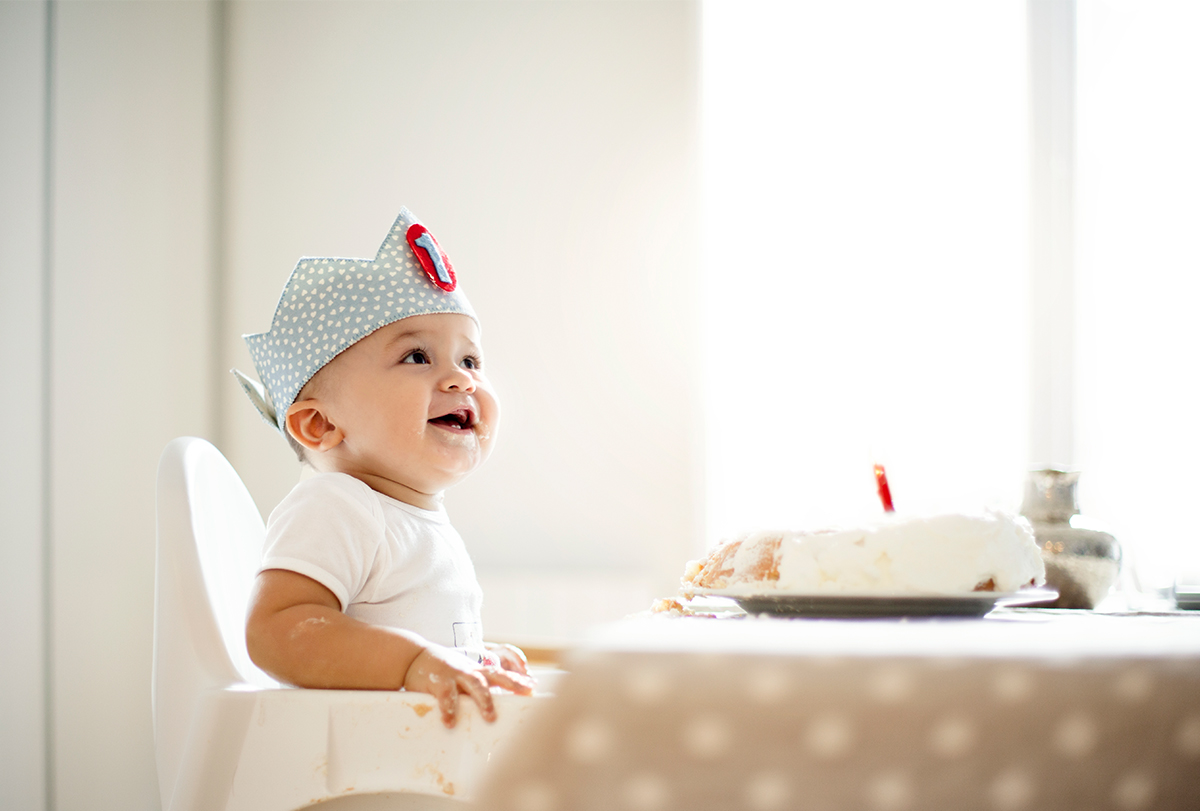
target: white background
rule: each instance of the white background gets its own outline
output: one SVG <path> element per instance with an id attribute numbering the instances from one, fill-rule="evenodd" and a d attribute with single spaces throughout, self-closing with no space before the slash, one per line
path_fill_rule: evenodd
<path id="1" fill-rule="evenodd" d="M 0 805 L 5 808 L 156 809 L 149 699 L 155 464 L 165 442 L 183 433 L 210 437 L 233 460 L 265 514 L 297 477 L 295 461 L 244 400 L 226 370 L 250 365 L 238 336 L 265 328 L 280 287 L 299 255 L 372 255 L 401 205 L 412 207 L 446 247 L 483 322 L 487 353 L 506 410 L 500 444 L 489 464 L 447 498 L 480 568 L 491 635 L 548 639 L 639 608 L 670 588 L 684 561 L 720 535 L 747 524 L 823 522 L 875 513 L 871 462 L 886 462 L 901 509 L 1016 504 L 1031 452 L 1029 303 L 1039 292 L 1029 270 L 1025 17 L 1021 3 L 709 4 L 690 2 L 230 2 L 118 2 L 56 3 L 49 33 L 45 2 L 0 0 L 0 358 L 8 428 L 0 484 L 5 655 L 0 656 Z M 1072 459 L 1046 460 L 1081 467 L 1084 511 L 1110 523 L 1159 584 L 1199 545 L 1190 510 L 1200 483 L 1195 405 L 1198 244 L 1197 17 L 1189 4 L 1095 2 L 1079 11 L 1077 291 Z M 710 205 L 699 203 L 703 163 Z"/>
<path id="2" fill-rule="evenodd" d="M 559 637 L 648 606 L 701 546 L 698 434 L 698 8 L 692 3 L 230 3 L 186 2 L 64 2 L 53 5 L 49 93 L 45 81 L 46 5 L 35 1 L 0 5 L 3 125 L 3 377 L 12 439 L 5 449 L 2 608 L 7 628 L 0 696 L 0 807 L 127 810 L 159 807 L 150 720 L 155 468 L 168 440 L 187 433 L 212 438 L 244 476 L 264 515 L 298 478 L 298 466 L 282 439 L 263 425 L 229 374 L 229 366 L 252 370 L 238 336 L 266 328 L 283 283 L 300 255 L 372 256 L 404 204 L 437 234 L 483 322 L 485 349 L 505 410 L 497 451 L 485 467 L 446 501 L 480 568 L 490 636 Z M 51 120 L 48 176 L 42 160 L 47 104 Z M 43 491 L 43 442 L 51 462 Z"/>
<path id="3" fill-rule="evenodd" d="M 922 511 L 995 505 L 1016 509 L 1027 465 L 1028 403 L 1027 134 L 1024 7 L 1013 3 L 926 2 L 897 4 L 715 3 L 706 8 L 705 71 L 706 258 L 710 289 L 705 311 L 709 538 L 765 524 L 800 526 L 873 518 L 882 513 L 871 468 L 875 461 L 886 465 L 897 510 Z"/>

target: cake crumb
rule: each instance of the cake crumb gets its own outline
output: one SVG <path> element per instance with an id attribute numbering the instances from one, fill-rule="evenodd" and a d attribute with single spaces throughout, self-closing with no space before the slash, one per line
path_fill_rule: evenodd
<path id="1" fill-rule="evenodd" d="M 649 611 L 650 616 L 691 617 L 718 618 L 714 613 L 696 611 L 685 605 L 676 598 L 659 598 L 654 601 Z"/>

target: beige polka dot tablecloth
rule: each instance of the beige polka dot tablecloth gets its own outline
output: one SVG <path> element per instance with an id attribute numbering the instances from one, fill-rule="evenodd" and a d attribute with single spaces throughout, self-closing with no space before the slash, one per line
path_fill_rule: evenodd
<path id="1" fill-rule="evenodd" d="M 1086 613 L 1014 611 L 984 620 L 645 620 L 608 627 L 569 663 L 572 674 L 494 766 L 480 805 L 495 811 L 723 809 L 861 809 L 865 811 L 1077 809 L 1200 809 L 1200 616 L 1109 616 Z"/>

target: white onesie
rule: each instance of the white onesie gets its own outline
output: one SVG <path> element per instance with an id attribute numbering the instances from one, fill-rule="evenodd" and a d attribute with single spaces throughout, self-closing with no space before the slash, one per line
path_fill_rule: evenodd
<path id="1" fill-rule="evenodd" d="M 412 631 L 435 643 L 464 649 L 474 660 L 484 653 L 480 615 L 482 595 L 470 557 L 444 509 L 423 510 L 377 492 L 353 477 L 342 473 L 320 473 L 299 483 L 272 512 L 268 521 L 262 569 L 285 569 L 308 576 L 330 589 L 347 615 L 364 622 Z"/>

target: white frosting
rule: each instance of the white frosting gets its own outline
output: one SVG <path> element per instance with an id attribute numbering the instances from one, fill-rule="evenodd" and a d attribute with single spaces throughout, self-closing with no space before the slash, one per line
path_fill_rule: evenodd
<path id="1" fill-rule="evenodd" d="M 894 594 L 915 593 L 955 594 L 968 592 L 991 578 L 997 592 L 1012 592 L 1032 582 L 1044 584 L 1045 568 L 1028 521 L 996 510 L 975 515 L 951 514 L 928 517 L 893 518 L 861 528 L 812 532 L 783 532 L 780 549 L 778 581 L 748 584 L 737 590 L 773 590 L 794 593 Z M 749 537 L 744 545 L 753 545 Z"/>

